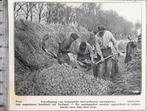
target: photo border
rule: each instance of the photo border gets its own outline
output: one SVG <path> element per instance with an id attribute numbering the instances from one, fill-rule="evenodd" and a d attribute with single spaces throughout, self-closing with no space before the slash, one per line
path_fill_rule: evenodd
<path id="1" fill-rule="evenodd" d="M 133 0 L 123 0 L 125 1 L 119 0 L 118 1 L 116 0 L 110 0 L 110 3 L 112 3 L 112 1 L 115 3 L 119 3 L 123 2 L 121 3 L 128 2 L 132 2 L 134 3 L 135 1 L 140 2 L 139 0 L 131 1 Z M 145 90 L 145 96 L 146 100 L 145 98 L 145 103 L 147 103 L 147 96 L 146 98 L 147 92 L 147 83 L 146 81 Z M 10 71 L 13 71 L 11 70 L 12 68 L 15 69 L 14 67 L 15 65 L 13 67 L 11 66 L 13 62 L 11 61 L 10 61 L 9 65 L 10 67 Z M 13 46 L 14 48 L 14 45 L 10 39 L 9 41 L 9 46 Z M 58 2 L 53 0 L 50 1 L 49 1 L 44 0 L 40 2 Z M 68 2 L 73 3 L 77 3 L 77 1 L 75 2 L 68 1 L 64 3 L 70 3 Z M 37 0 L 27 0 L 27 2 L 30 1 L 30 2 L 34 2 Z M 9 48 L 9 52 L 11 52 L 11 53 L 8 54 L 15 54 L 14 53 L 14 52 L 12 53 L 12 50 L 10 49 Z M 23 0 L 11 0 L 14 1 L 19 2 L 19 1 L 23 2 Z M 92 1 L 88 0 L 89 1 L 91 1 L 86 3 L 88 3 L 95 2 L 93 3 L 97 2 L 93 0 Z M 12 26 L 12 23 L 10 27 L 9 25 L 9 29 L 10 29 L 15 25 L 13 24 Z M 106 3 L 106 1 L 104 0 L 103 2 L 101 1 L 96 1 L 99 2 Z M 16 95 L 15 95 L 17 99 L 22 97 L 22 96 L 20 97 Z M 9 56 L 9 60 L 11 60 L 11 58 L 13 56 Z M 147 10 L 147 2 L 145 1 L 146 4 L 146 7 L 145 7 Z M 14 97 L 13 93 L 12 95 L 10 94 L 10 98 L 11 98 L 11 96 Z M 146 29 L 146 33 L 147 31 L 147 26 L 145 23 Z M 146 66 L 147 68 L 147 61 L 145 61 Z M 11 104 L 10 103 L 11 103 L 11 99 L 10 100 L 9 106 L 10 105 L 13 105 Z M 145 108 L 146 106 L 145 111 L 147 107 L 147 104 L 145 104 Z M 147 80 L 147 76 L 145 73 L 146 78 L 145 76 L 146 80 L 145 81 Z M 129 95 L 121 95 L 124 96 L 131 96 Z M 13 16 L 9 13 L 10 14 L 9 17 L 11 16 L 11 17 Z M 9 18 L 9 24 L 11 20 Z M 144 51 L 140 52 L 144 55 L 143 52 Z M 142 57 L 142 61 L 143 59 L 144 56 L 143 55 Z M 10 83 L 12 82 L 9 82 L 9 87 L 10 87 Z M 86 2 L 87 1 L 84 1 L 80 3 Z M 142 25 L 143 30 L 145 28 L 143 28 L 144 26 Z M 112 96 L 113 95 L 106 95 L 108 96 Z M 140 96 L 138 95 L 132 95 L 135 96 Z M 147 16 L 147 11 L 145 15 Z M 9 31 L 9 35 L 10 33 L 12 31 Z M 142 87 L 143 85 L 143 80 L 142 82 Z M 10 90 L 11 88 L 9 88 L 9 91 L 11 92 Z M 113 96 L 118 96 L 119 95 L 115 95 Z M 9 9 L 11 8 L 9 5 Z M 147 41 L 145 38 L 146 42 L 147 44 Z M 146 43 L 146 47 L 147 49 L 147 45 Z M 54 110 L 52 111 L 56 111 L 58 110 Z M 141 92 L 142 94 L 143 89 Z M 64 0 L 62 1 L 67 1 L 65 0 Z M 62 2 L 63 3 L 61 0 L 60 3 Z M 31 96 L 29 97 L 34 97 L 32 96 Z M 146 24 L 146 19 L 145 22 Z M 143 20 L 142 23 L 143 25 Z M 145 37 L 147 34 L 147 32 L 146 34 Z M 143 42 L 142 45 L 143 47 Z M 146 53 L 146 48 L 145 51 Z M 147 69 L 146 72 L 147 74 Z M 124 111 L 123 108 L 122 110 Z M 122 111 L 120 110 L 119 110 L 118 111 Z M 137 110 L 136 111 L 140 111 L 138 110 Z M 141 0 L 143 1 L 144 1 L 144 0 Z M 26 2 L 25 0 L 24 2 Z M 10 79 L 9 81 L 11 81 Z M 101 96 L 103 96 L 102 94 Z M 56 97 L 55 95 L 54 97 Z M 11 110 L 11 106 L 10 107 Z M 21 111 L 23 111 L 22 109 Z M 43 111 L 42 109 L 41 111 Z M 83 111 L 82 109 L 81 111 Z M 116 111 L 118 110 L 114 110 Z M 134 111 L 136 110 L 132 110 Z M 9 1 L 10 3 L 10 0 Z M 142 18 L 142 15 L 141 16 Z M 145 56 L 146 57 L 146 54 Z M 143 71 L 142 72 L 143 74 Z"/>

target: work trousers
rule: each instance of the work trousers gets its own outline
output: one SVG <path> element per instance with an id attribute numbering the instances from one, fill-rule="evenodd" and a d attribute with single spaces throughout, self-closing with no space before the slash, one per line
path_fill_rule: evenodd
<path id="1" fill-rule="evenodd" d="M 110 79 L 112 71 L 112 65 L 113 63 L 112 58 L 110 58 L 106 60 L 99 64 L 93 66 L 93 73 L 95 78 L 100 77 L 98 78 Z M 105 58 L 111 55 L 112 55 L 111 47 L 110 49 L 109 47 L 105 49 L 101 49 L 103 57 Z M 97 54 L 97 59 L 96 57 L 95 62 L 99 61 L 100 59 L 101 61 L 101 57 Z"/>

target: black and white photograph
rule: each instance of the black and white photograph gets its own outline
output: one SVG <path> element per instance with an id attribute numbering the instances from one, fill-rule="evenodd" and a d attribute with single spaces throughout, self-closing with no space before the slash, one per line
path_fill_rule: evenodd
<path id="1" fill-rule="evenodd" d="M 106 96 L 141 95 L 142 91 L 142 10 L 142 6 L 140 2 L 128 2 L 130 3 L 122 2 L 14 2 L 13 6 L 14 18 L 14 42 L 14 53 L 14 65 L 15 69 L 14 76 L 14 82 L 15 94 L 18 96 Z"/>

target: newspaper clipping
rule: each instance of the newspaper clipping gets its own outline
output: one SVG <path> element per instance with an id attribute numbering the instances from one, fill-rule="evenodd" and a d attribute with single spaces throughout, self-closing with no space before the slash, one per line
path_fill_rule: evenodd
<path id="1" fill-rule="evenodd" d="M 9 54 L 10 67 L 9 72 L 9 110 L 22 111 L 32 110 L 61 111 L 91 111 L 89 110 L 98 111 L 118 111 L 122 110 L 137 111 L 145 111 L 146 85 L 146 7 L 146 1 L 130 1 L 98 1 L 94 0 L 82 1 L 75 0 L 70 1 L 64 0 L 60 1 L 42 0 L 44 1 L 30 0 L 9 0 L 9 47 L 10 45 Z"/>

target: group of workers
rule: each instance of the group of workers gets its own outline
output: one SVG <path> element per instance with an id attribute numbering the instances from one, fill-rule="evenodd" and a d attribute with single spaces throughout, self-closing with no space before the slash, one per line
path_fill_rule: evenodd
<path id="1" fill-rule="evenodd" d="M 107 30 L 102 26 L 98 26 L 96 30 L 90 33 L 90 39 L 86 41 L 81 41 L 79 45 L 77 45 L 76 55 L 76 59 L 78 64 L 82 63 L 83 65 L 83 66 L 87 67 L 87 70 L 92 69 L 93 69 L 93 74 L 95 78 L 100 77 L 98 78 L 110 79 L 113 77 L 113 73 L 117 73 L 118 72 L 118 68 L 117 59 L 112 56 L 119 54 L 119 52 L 117 48 L 117 44 L 116 40 L 111 32 Z M 58 57 L 58 61 L 61 65 L 64 62 L 70 64 L 70 58 L 68 55 L 69 52 L 70 54 L 70 48 L 73 42 L 79 38 L 79 37 L 76 33 L 72 33 L 69 38 L 65 39 L 62 43 L 59 43 Z M 61 59 L 62 56 L 65 59 Z M 110 57 L 110 58 L 107 57 L 111 56 Z"/>

